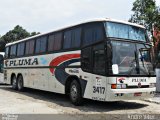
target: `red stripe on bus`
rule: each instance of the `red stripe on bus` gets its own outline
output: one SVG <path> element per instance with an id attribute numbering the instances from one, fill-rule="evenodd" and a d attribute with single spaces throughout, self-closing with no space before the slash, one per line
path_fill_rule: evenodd
<path id="1" fill-rule="evenodd" d="M 67 55 L 63 55 L 56 58 L 51 61 L 49 66 L 57 66 L 63 62 L 67 60 L 73 59 L 76 58 L 80 58 L 80 54 L 65 54 Z M 55 68 L 50 68 L 50 71 L 53 75 L 54 73 Z"/>

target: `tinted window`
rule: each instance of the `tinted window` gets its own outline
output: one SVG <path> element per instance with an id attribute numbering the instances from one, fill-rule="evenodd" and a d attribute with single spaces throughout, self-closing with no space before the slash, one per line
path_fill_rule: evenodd
<path id="1" fill-rule="evenodd" d="M 26 44 L 25 54 L 28 55 L 30 55 L 34 53 L 34 50 L 35 40 L 29 40 L 31 41 L 27 41 Z"/>
<path id="2" fill-rule="evenodd" d="M 12 45 L 11 48 L 10 53 L 10 57 L 16 57 L 16 45 Z"/>
<path id="3" fill-rule="evenodd" d="M 81 39 L 81 28 L 76 28 L 78 29 L 74 29 L 72 35 L 72 47 L 80 47 Z"/>
<path id="4" fill-rule="evenodd" d="M 48 51 L 53 51 L 54 41 L 54 35 L 49 35 L 48 42 Z"/>
<path id="5" fill-rule="evenodd" d="M 9 47 L 6 47 L 5 50 L 5 58 L 8 58 L 9 56 Z"/>
<path id="6" fill-rule="evenodd" d="M 103 26 L 103 24 L 99 23 L 95 23 L 97 24 L 89 24 L 84 27 L 84 35 L 83 44 L 84 46 L 87 45 L 91 44 L 104 39 Z"/>
<path id="7" fill-rule="evenodd" d="M 81 62 L 82 70 L 86 71 L 87 72 L 91 72 L 92 70 L 92 54 L 91 49 L 92 51 L 91 47 L 87 47 L 89 48 L 82 49 L 81 58 Z"/>
<path id="8" fill-rule="evenodd" d="M 48 51 L 59 50 L 61 49 L 62 35 L 62 33 L 56 33 L 49 35 L 48 44 Z"/>
<path id="9" fill-rule="evenodd" d="M 41 37 L 36 40 L 36 48 L 35 52 L 38 53 L 42 53 L 46 51 L 46 49 L 47 37 L 45 36 L 43 37 Z"/>
<path id="10" fill-rule="evenodd" d="M 100 44 L 102 45 L 97 45 L 93 47 L 93 62 L 94 60 L 93 65 L 93 72 L 97 74 L 103 74 L 104 76 L 105 72 L 105 57 L 104 48 L 104 44 Z"/>
<path id="11" fill-rule="evenodd" d="M 54 44 L 53 49 L 56 50 L 60 50 L 61 49 L 62 37 L 62 33 L 56 33 L 55 36 L 54 40 Z"/>
<path id="12" fill-rule="evenodd" d="M 70 30 L 65 32 L 64 35 L 64 43 L 63 48 L 65 49 L 69 48 L 73 48 L 80 47 L 81 39 L 81 28 L 75 28 L 77 29 Z"/>
<path id="13" fill-rule="evenodd" d="M 24 51 L 25 43 L 23 42 L 24 43 L 19 43 L 18 45 L 17 52 L 17 56 L 21 56 L 24 55 Z"/>
<path id="14" fill-rule="evenodd" d="M 72 38 L 71 34 L 72 36 L 72 31 L 68 31 L 64 33 L 64 41 L 63 45 L 64 43 L 63 47 L 64 49 L 69 48 L 71 48 L 71 42 Z"/>

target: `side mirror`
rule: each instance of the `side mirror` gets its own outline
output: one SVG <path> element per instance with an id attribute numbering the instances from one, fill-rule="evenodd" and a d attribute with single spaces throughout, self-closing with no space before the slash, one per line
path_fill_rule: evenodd
<path id="1" fill-rule="evenodd" d="M 117 64 L 113 64 L 112 66 L 112 70 L 113 74 L 119 74 L 119 69 Z"/>

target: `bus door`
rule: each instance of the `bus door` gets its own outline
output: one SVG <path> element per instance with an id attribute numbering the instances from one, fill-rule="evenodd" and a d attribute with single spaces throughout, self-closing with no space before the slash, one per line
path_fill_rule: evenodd
<path id="1" fill-rule="evenodd" d="M 106 84 L 105 69 L 106 68 L 105 65 L 105 55 L 104 44 L 100 44 L 93 46 L 92 50 L 93 62 L 93 72 L 92 79 L 93 83 L 92 81 L 93 85 L 93 95 L 92 99 L 103 101 L 105 101 L 106 93 L 105 95 L 106 91 Z"/>

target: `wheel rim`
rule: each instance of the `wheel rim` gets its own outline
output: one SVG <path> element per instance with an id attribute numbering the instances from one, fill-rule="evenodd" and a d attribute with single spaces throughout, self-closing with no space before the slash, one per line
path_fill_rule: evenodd
<path id="1" fill-rule="evenodd" d="M 76 85 L 72 85 L 71 90 L 71 96 L 74 101 L 77 97 L 77 89 Z"/>

